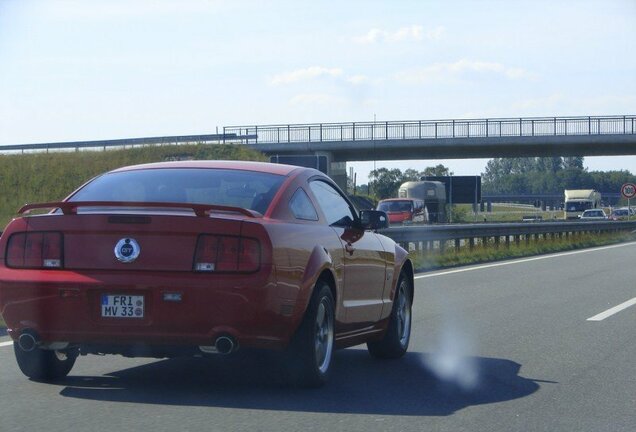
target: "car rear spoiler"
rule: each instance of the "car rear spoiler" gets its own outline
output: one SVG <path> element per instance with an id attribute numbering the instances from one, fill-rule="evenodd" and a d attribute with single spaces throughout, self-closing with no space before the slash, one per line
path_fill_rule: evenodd
<path id="1" fill-rule="evenodd" d="M 138 202 L 110 201 L 89 201 L 67 202 L 52 202 L 29 204 L 25 205 L 19 209 L 18 214 L 27 214 L 36 209 L 60 209 L 66 215 L 72 215 L 77 214 L 77 209 L 81 207 L 109 207 L 132 208 L 151 208 L 174 209 L 192 209 L 197 217 L 207 217 L 213 212 L 237 213 L 254 218 L 263 216 L 258 212 L 248 209 L 237 207 L 208 204 L 175 203 L 165 202 Z"/>

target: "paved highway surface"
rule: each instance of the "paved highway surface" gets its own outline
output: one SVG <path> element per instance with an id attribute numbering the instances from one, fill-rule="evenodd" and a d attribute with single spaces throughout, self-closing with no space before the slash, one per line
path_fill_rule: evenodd
<path id="1" fill-rule="evenodd" d="M 19 373 L 6 337 L 0 336 L 0 431 L 223 431 L 595 431 L 635 431 L 636 425 L 636 309 L 629 300 L 636 298 L 635 243 L 417 275 L 412 342 L 408 356 L 398 361 L 373 361 L 362 347 L 336 352 L 332 379 L 323 389 L 311 390 L 286 388 L 272 356 L 207 361 L 202 359 L 154 360 L 88 356 L 80 358 L 68 379 L 50 385 L 29 381 Z"/>

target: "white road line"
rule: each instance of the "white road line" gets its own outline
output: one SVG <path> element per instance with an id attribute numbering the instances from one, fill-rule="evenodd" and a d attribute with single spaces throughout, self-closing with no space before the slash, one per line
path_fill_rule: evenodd
<path id="1" fill-rule="evenodd" d="M 13 345 L 13 341 L 9 341 L 5 342 L 0 342 L 0 347 L 4 347 Z"/>
<path id="2" fill-rule="evenodd" d="M 613 315 L 618 313 L 627 308 L 636 304 L 636 297 L 629 300 L 616 306 L 596 315 L 592 317 L 587 319 L 587 321 L 601 321 Z"/>
<path id="3" fill-rule="evenodd" d="M 616 245 L 580 250 L 554 254 L 546 255 L 535 257 L 502 262 L 469 267 L 429 274 L 423 274 L 415 276 L 414 279 L 419 279 L 435 277 L 458 273 L 504 266 L 529 262 L 559 257 L 593 252 L 617 248 L 636 245 L 635 241 Z"/>

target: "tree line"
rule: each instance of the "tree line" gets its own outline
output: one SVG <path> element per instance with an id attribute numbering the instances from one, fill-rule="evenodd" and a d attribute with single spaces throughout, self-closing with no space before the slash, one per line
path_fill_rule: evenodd
<path id="1" fill-rule="evenodd" d="M 410 181 L 419 181 L 422 176 L 449 176 L 454 174 L 448 168 L 441 164 L 433 167 L 428 167 L 421 171 L 410 168 L 405 170 L 404 172 L 397 168 L 392 169 L 382 168 L 372 170 L 369 175 L 369 181 L 368 186 L 369 194 L 378 199 L 397 197 L 399 186 L 404 183 Z M 367 192 L 367 186 L 362 186 L 358 191 L 363 193 Z"/>
<path id="2" fill-rule="evenodd" d="M 564 189 L 594 189 L 601 192 L 619 193 L 622 184 L 629 182 L 636 182 L 636 178 L 629 170 L 588 171 L 584 166 L 584 157 L 533 157 L 528 158 L 496 158 L 489 161 L 482 175 L 482 194 L 563 194 Z M 400 184 L 409 181 L 417 181 L 424 176 L 446 176 L 453 175 L 449 168 L 440 164 L 433 167 L 428 167 L 421 171 L 411 168 L 405 170 L 381 168 L 372 171 L 369 175 L 369 184 L 357 188 L 358 193 L 368 193 L 378 199 L 396 197 Z"/>
<path id="3" fill-rule="evenodd" d="M 589 171 L 583 167 L 583 157 L 537 157 L 535 158 L 497 158 L 489 161 L 482 176 L 482 192 L 490 194 L 562 194 L 565 189 L 594 189 L 601 192 L 619 193 L 622 184 L 635 181 L 636 177 L 626 170 L 598 171 Z"/>

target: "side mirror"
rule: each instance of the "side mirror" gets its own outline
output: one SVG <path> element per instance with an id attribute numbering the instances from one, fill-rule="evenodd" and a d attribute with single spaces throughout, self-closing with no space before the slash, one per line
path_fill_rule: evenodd
<path id="1" fill-rule="evenodd" d="M 366 230 L 375 230 L 387 228 L 389 227 L 389 222 L 387 214 L 383 211 L 371 210 L 362 210 L 360 213 L 360 218 L 362 227 Z"/>

